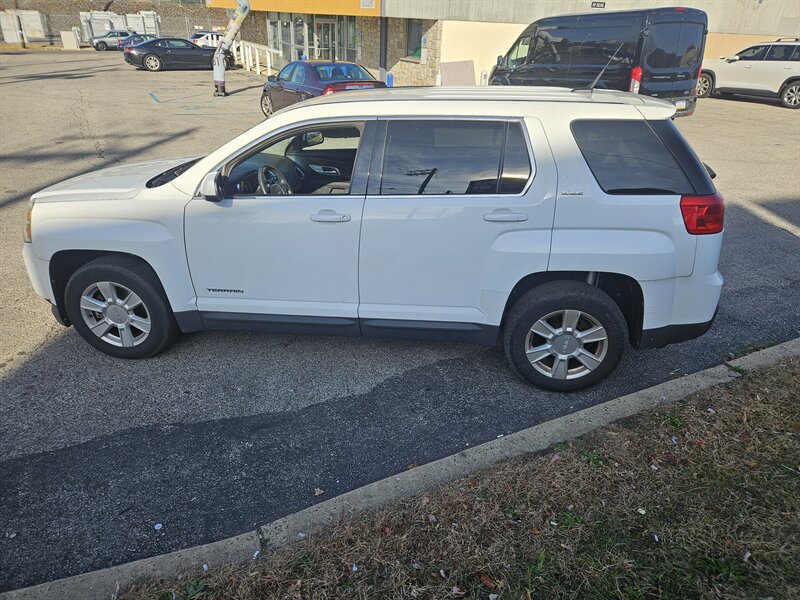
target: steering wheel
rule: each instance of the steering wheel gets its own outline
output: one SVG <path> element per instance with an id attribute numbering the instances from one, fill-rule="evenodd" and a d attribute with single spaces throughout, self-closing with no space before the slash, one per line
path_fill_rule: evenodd
<path id="1" fill-rule="evenodd" d="M 259 186 L 264 194 L 269 195 L 291 195 L 292 191 L 290 185 L 282 173 L 277 169 L 268 165 L 260 167 L 257 171 Z"/>

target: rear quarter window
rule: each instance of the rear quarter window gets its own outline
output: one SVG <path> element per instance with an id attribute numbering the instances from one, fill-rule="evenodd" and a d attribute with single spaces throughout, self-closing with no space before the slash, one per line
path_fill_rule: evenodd
<path id="1" fill-rule="evenodd" d="M 590 120 L 578 120 L 571 123 L 571 130 L 582 154 L 600 187 L 609 194 L 695 194 L 695 188 L 676 158 L 646 121 Z"/>

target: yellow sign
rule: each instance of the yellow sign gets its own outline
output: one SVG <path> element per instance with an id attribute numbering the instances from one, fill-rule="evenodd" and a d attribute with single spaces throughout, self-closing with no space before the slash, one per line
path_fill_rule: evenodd
<path id="1" fill-rule="evenodd" d="M 290 13 L 321 14 L 361 16 L 380 16 L 380 0 L 250 0 L 250 11 L 270 11 Z M 208 7 L 232 9 L 237 7 L 236 0 L 207 0 Z"/>

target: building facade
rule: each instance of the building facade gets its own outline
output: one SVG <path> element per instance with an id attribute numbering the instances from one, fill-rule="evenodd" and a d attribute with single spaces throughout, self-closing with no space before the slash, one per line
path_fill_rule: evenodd
<path id="1" fill-rule="evenodd" d="M 499 3 L 485 0 L 251 0 L 251 12 L 242 28 L 242 39 L 274 48 L 276 68 L 302 57 L 357 61 L 382 79 L 391 72 L 396 85 L 479 84 L 501 55 L 506 53 L 523 29 L 531 22 L 544 17 L 564 14 L 676 6 L 675 0 L 508 0 Z M 707 56 L 728 55 L 752 43 L 783 37 L 800 37 L 800 0 L 694 0 L 688 5 L 704 10 L 709 17 L 709 32 L 705 50 Z M 235 0 L 207 0 L 208 6 L 218 8 L 235 8 Z"/>

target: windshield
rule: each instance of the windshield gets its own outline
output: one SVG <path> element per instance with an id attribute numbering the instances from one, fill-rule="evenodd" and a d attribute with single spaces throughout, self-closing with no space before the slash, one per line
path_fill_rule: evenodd
<path id="1" fill-rule="evenodd" d="M 368 71 L 358 65 L 343 63 L 335 63 L 337 64 L 319 65 L 314 67 L 320 79 L 324 81 L 370 80 L 374 79 Z"/>

